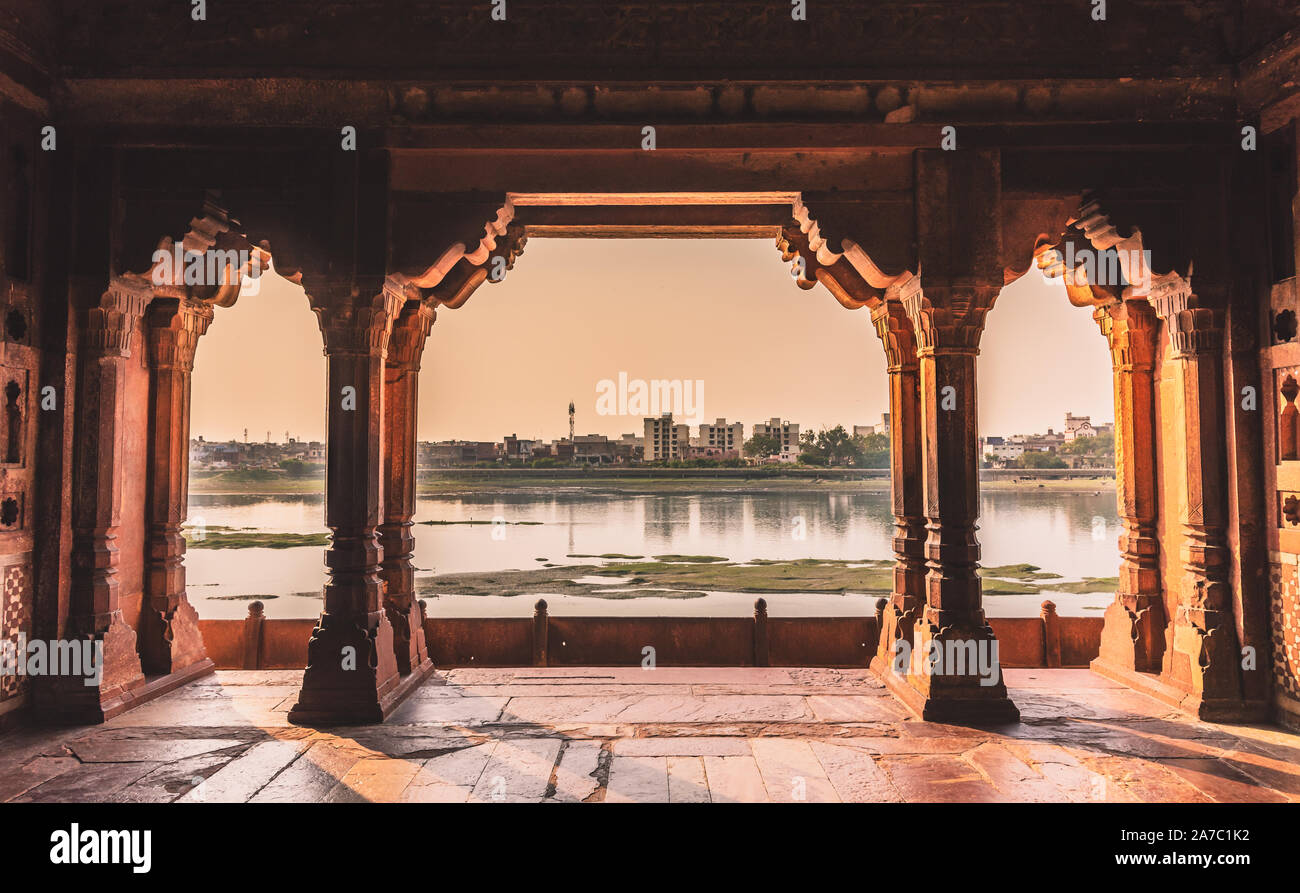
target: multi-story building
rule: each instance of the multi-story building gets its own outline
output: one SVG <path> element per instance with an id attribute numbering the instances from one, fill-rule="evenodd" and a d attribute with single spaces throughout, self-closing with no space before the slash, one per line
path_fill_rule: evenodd
<path id="1" fill-rule="evenodd" d="M 644 456 L 644 437 L 631 433 L 624 433 L 615 445 L 616 460 L 621 463 L 640 462 Z"/>
<path id="2" fill-rule="evenodd" d="M 771 437 L 777 441 L 780 447 L 780 452 L 789 453 L 793 452 L 797 456 L 800 451 L 799 440 L 799 424 L 775 418 L 771 418 L 768 423 L 758 423 L 753 426 L 752 433 L 753 437 L 764 436 Z"/>
<path id="3" fill-rule="evenodd" d="M 667 412 L 658 417 L 648 417 L 644 419 L 644 461 L 670 461 L 682 458 L 685 446 L 689 444 L 689 425 L 674 425 L 672 413 Z"/>
<path id="4" fill-rule="evenodd" d="M 445 467 L 455 465 L 471 465 L 482 462 L 495 462 L 501 457 L 501 445 L 495 442 L 481 442 L 452 440 L 443 442 L 420 442 L 417 446 L 417 464 L 422 467 Z"/>
<path id="5" fill-rule="evenodd" d="M 1065 415 L 1064 440 L 1068 442 L 1080 437 L 1096 436 L 1096 429 L 1091 425 L 1090 416 L 1077 416 L 1067 411 Z"/>
<path id="6" fill-rule="evenodd" d="M 591 464 L 603 464 L 614 463 L 616 456 L 616 443 L 605 435 L 576 435 L 573 442 L 574 450 L 573 458 L 576 462 Z"/>
<path id="7" fill-rule="evenodd" d="M 700 424 L 699 429 L 698 446 L 705 448 L 716 448 L 725 451 L 736 451 L 738 455 L 744 444 L 743 424 L 739 422 L 728 424 L 725 418 L 719 418 L 712 424 Z"/>
<path id="8" fill-rule="evenodd" d="M 527 460 L 533 458 L 533 452 L 540 442 L 535 440 L 518 438 L 516 433 L 503 438 L 503 455 L 506 460 Z"/>
<path id="9" fill-rule="evenodd" d="M 883 435 L 887 437 L 889 434 L 889 413 L 882 413 L 882 423 L 878 425 L 854 425 L 852 433 L 855 436 Z"/>
<path id="10" fill-rule="evenodd" d="M 980 458 L 988 455 L 993 457 L 995 461 L 1004 461 L 1021 457 L 1026 452 L 1024 442 L 1015 442 L 1000 436 L 981 437 Z"/>

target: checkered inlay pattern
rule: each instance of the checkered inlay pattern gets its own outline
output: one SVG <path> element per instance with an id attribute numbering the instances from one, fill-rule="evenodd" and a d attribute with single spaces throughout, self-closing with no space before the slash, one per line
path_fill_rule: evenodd
<path id="1" fill-rule="evenodd" d="M 25 633 L 30 637 L 31 607 L 31 592 L 29 568 L 24 565 L 12 565 L 1 569 L 2 588 L 0 592 L 0 639 L 17 644 L 20 635 Z M 19 695 L 28 681 L 26 676 L 0 675 L 0 701 Z"/>
<path id="2" fill-rule="evenodd" d="M 1300 582 L 1297 571 L 1297 565 L 1291 564 L 1282 565 L 1274 564 L 1270 566 L 1270 599 L 1271 603 L 1273 660 L 1275 680 L 1280 690 L 1293 699 L 1300 699 Z"/>

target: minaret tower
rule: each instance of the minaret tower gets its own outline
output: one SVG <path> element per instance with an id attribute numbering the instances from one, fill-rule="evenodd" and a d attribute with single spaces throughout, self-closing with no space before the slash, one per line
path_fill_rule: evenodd
<path id="1" fill-rule="evenodd" d="M 569 437 L 570 443 L 574 443 L 575 425 L 575 404 L 571 401 L 568 408 L 569 420 Z"/>

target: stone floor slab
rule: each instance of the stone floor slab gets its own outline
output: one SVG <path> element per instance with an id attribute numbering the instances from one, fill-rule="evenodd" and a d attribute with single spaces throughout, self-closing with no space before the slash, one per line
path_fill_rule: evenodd
<path id="1" fill-rule="evenodd" d="M 538 802 L 544 798 L 549 787 L 561 746 L 561 738 L 541 738 L 537 739 L 505 739 L 498 741 L 472 792 L 470 799 L 476 802 Z"/>
<path id="2" fill-rule="evenodd" d="M 239 803 L 249 800 L 309 747 L 308 742 L 297 740 L 289 741 L 271 740 L 258 743 L 180 798 L 177 802 Z"/>
<path id="3" fill-rule="evenodd" d="M 606 798 L 606 803 L 667 803 L 670 799 L 668 764 L 666 757 L 628 757 L 615 755 L 611 762 Z"/>
<path id="4" fill-rule="evenodd" d="M 0 800 L 61 802 L 368 801 L 443 802 L 762 802 L 772 800 L 916 801 L 1239 802 L 1300 800 L 1300 735 L 1265 725 L 1208 724 L 1085 670 L 1007 670 L 1010 697 L 1024 708 L 1023 721 L 985 729 L 921 721 L 905 713 L 867 671 L 800 668 L 621 668 L 472 668 L 438 672 L 385 723 L 319 730 L 288 725 L 285 711 L 301 683 L 300 671 L 221 671 L 99 725 L 60 729 L 14 728 L 0 735 Z"/>

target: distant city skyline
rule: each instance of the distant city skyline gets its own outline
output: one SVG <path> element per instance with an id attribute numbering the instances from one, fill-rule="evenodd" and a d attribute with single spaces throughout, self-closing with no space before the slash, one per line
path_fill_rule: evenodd
<path id="1" fill-rule="evenodd" d="M 576 403 L 576 433 L 615 436 L 642 431 L 644 414 L 598 415 L 603 382 L 627 380 L 703 382 L 695 425 L 722 417 L 749 427 L 779 416 L 807 430 L 878 423 L 889 407 L 884 356 L 865 310 L 845 311 L 822 287 L 804 293 L 795 287 L 778 253 L 767 240 L 536 240 L 503 283 L 484 286 L 461 310 L 440 310 L 424 354 L 420 385 L 419 440 L 498 440 L 507 435 L 554 440 L 567 436 L 569 401 Z M 324 438 L 324 364 L 319 328 L 300 289 L 272 275 L 231 310 L 222 309 L 199 347 L 194 374 L 191 433 L 212 440 L 273 437 Z M 1070 306 L 1059 283 L 1033 273 L 1005 288 L 988 319 L 979 364 L 980 431 L 985 434 L 1035 433 L 1058 427 L 1066 411 L 1105 422 L 1113 418 L 1110 358 L 1103 339 L 1086 312 Z"/>

